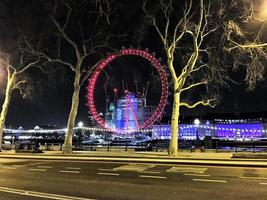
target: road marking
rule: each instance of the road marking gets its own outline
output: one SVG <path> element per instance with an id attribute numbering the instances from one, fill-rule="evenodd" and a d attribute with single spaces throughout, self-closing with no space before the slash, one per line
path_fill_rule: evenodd
<path id="1" fill-rule="evenodd" d="M 38 169 L 32 168 L 28 170 L 33 171 L 37 171 L 44 172 L 48 170 L 44 169 Z"/>
<path id="2" fill-rule="evenodd" d="M 208 168 L 198 167 L 186 167 L 180 166 L 178 167 L 172 167 L 169 169 L 165 171 L 169 172 L 173 172 L 188 173 L 199 173 L 201 174 L 205 172 Z"/>
<path id="3" fill-rule="evenodd" d="M 4 169 L 18 169 L 16 167 L 8 166 L 3 166 Z"/>
<path id="4" fill-rule="evenodd" d="M 93 199 L 78 197 L 62 195 L 47 193 L 33 191 L 25 190 L 16 189 L 4 187 L 0 187 L 0 191 L 2 192 L 11 193 L 19 195 L 29 196 L 45 198 L 49 199 L 60 200 L 95 200 L 97 199 Z"/>
<path id="5" fill-rule="evenodd" d="M 52 166 L 36 166 L 39 168 L 43 168 L 48 169 L 52 168 Z"/>
<path id="6" fill-rule="evenodd" d="M 76 167 L 65 167 L 65 169 L 80 170 L 82 168 Z"/>
<path id="7" fill-rule="evenodd" d="M 137 172 L 143 171 L 149 168 L 151 168 L 155 166 L 154 164 L 146 164 L 136 163 L 132 164 L 132 163 L 127 165 L 123 165 L 119 167 L 113 168 L 114 170 L 119 171 L 139 171 Z"/>
<path id="8" fill-rule="evenodd" d="M 100 171 L 117 171 L 114 169 L 97 169 Z"/>
<path id="9" fill-rule="evenodd" d="M 143 173 L 152 174 L 159 174 L 161 172 L 151 171 L 139 171 L 139 173 Z"/>
<path id="10" fill-rule="evenodd" d="M 63 173 L 70 173 L 79 174 L 81 172 L 79 171 L 70 171 L 62 170 L 58 172 Z"/>
<path id="11" fill-rule="evenodd" d="M 192 179 L 193 181 L 204 182 L 212 182 L 221 183 L 225 183 L 228 181 L 222 180 L 208 179 Z"/>
<path id="12" fill-rule="evenodd" d="M 96 174 L 103 175 L 115 176 L 119 176 L 119 174 L 113 173 L 98 173 Z"/>
<path id="13" fill-rule="evenodd" d="M 238 178 L 244 179 L 248 179 L 261 180 L 267 180 L 267 178 L 265 177 L 240 177 Z"/>
<path id="14" fill-rule="evenodd" d="M 204 177 L 209 177 L 211 175 L 205 174 L 183 174 L 186 176 L 196 176 L 201 177 L 199 176 Z"/>
<path id="15" fill-rule="evenodd" d="M 267 183 L 260 183 L 260 185 L 267 185 Z"/>
<path id="16" fill-rule="evenodd" d="M 11 166 L 18 167 L 23 167 L 25 165 L 13 165 Z"/>
<path id="17" fill-rule="evenodd" d="M 148 178 L 161 179 L 165 179 L 168 177 L 158 176 L 151 176 L 143 175 L 139 175 L 139 177 L 144 178 Z"/>

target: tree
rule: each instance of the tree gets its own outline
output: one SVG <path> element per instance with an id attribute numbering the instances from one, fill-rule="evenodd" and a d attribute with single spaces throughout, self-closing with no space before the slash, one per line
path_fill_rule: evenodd
<path id="1" fill-rule="evenodd" d="M 228 78 L 226 73 L 227 69 L 223 68 L 219 65 L 219 59 L 214 56 L 220 53 L 215 51 L 217 47 L 212 39 L 210 35 L 219 29 L 218 21 L 214 19 L 219 19 L 219 14 L 215 15 L 210 0 L 204 3 L 203 0 L 195 1 L 184 1 L 184 7 L 181 7 L 181 2 L 176 2 L 171 0 L 165 1 L 159 0 L 159 8 L 153 8 L 158 12 L 153 14 L 148 10 L 148 2 L 144 0 L 143 9 L 147 17 L 151 20 L 152 24 L 161 40 L 164 50 L 166 56 L 167 64 L 171 76 L 173 88 L 173 101 L 171 121 L 171 138 L 169 148 L 169 155 L 176 156 L 178 149 L 178 137 L 179 123 L 180 107 L 194 108 L 199 105 L 214 107 L 218 98 L 214 95 L 209 97 L 203 94 L 208 91 L 208 85 L 214 84 L 213 85 L 215 89 L 219 85 L 227 85 L 226 80 Z M 185 101 L 185 93 L 191 90 L 194 90 L 198 87 L 200 87 L 200 97 L 196 102 Z"/>
<path id="2" fill-rule="evenodd" d="M 31 79 L 28 74 L 29 70 L 34 67 L 40 68 L 38 66 L 40 60 L 39 56 L 29 54 L 28 52 L 24 50 L 23 44 L 21 43 L 22 39 L 21 31 L 28 31 L 30 26 L 35 27 L 33 23 L 38 23 L 36 19 L 32 24 L 29 20 L 32 17 L 25 13 L 25 12 L 31 4 L 26 5 L 19 3 L 12 4 L 8 1 L 2 1 L 0 4 L 1 12 L 2 14 L 0 20 L 0 60 L 0 73 L 3 84 L 1 86 L 1 90 L 3 87 L 3 102 L 0 117 L 0 151 L 2 146 L 3 136 L 3 131 L 10 103 L 12 96 L 12 92 L 17 89 L 24 98 L 31 97 L 33 88 L 33 85 L 31 85 Z M 15 13 L 9 12 L 7 8 L 11 8 L 19 11 Z"/>
<path id="3" fill-rule="evenodd" d="M 80 90 L 82 85 L 87 79 L 91 72 L 97 65 L 101 58 L 103 50 L 101 49 L 109 48 L 108 43 L 112 36 L 109 32 L 109 15 L 112 10 L 108 1 L 62 1 L 58 0 L 50 4 L 46 5 L 49 15 L 48 23 L 51 30 L 48 34 L 47 38 L 43 38 L 41 46 L 43 47 L 41 50 L 37 50 L 31 41 L 25 37 L 24 41 L 27 46 L 27 50 L 34 55 L 37 55 L 46 60 L 42 65 L 54 65 L 59 64 L 69 68 L 74 74 L 73 88 L 72 101 L 67 123 L 67 128 L 63 148 L 63 153 L 72 153 L 73 128 L 74 128 L 78 109 L 80 94 Z"/>
<path id="4" fill-rule="evenodd" d="M 227 44 L 225 48 L 229 54 L 234 56 L 233 63 L 234 69 L 237 69 L 241 67 L 245 67 L 246 71 L 246 75 L 245 80 L 248 85 L 248 89 L 251 90 L 255 88 L 257 82 L 264 79 L 264 75 L 267 57 L 267 40 L 266 42 L 267 34 L 266 27 L 267 15 L 266 11 L 267 4 L 263 1 L 239 0 L 232 0 L 230 4 L 229 3 L 230 8 L 229 9 L 236 13 L 234 18 L 226 19 L 224 23 L 224 27 L 225 37 Z"/>
<path id="5" fill-rule="evenodd" d="M 150 21 L 161 41 L 166 56 L 167 64 L 171 76 L 173 87 L 173 102 L 171 124 L 171 139 L 169 149 L 169 155 L 176 156 L 178 149 L 178 136 L 180 107 L 184 106 L 191 109 L 199 105 L 215 107 L 217 95 L 208 98 L 203 95 L 205 90 L 209 93 L 211 88 L 218 92 L 218 88 L 222 86 L 228 86 L 228 81 L 231 80 L 227 71 L 233 67 L 236 68 L 241 66 L 246 69 L 246 74 L 245 81 L 249 83 L 249 88 L 253 88 L 257 80 L 262 78 L 264 71 L 264 62 L 266 62 L 266 42 L 259 42 L 261 36 L 262 38 L 265 22 L 260 28 L 253 40 L 248 40 L 250 34 L 242 31 L 239 24 L 252 18 L 253 9 L 258 1 L 243 0 L 221 1 L 206 1 L 200 0 L 196 1 L 188 0 L 178 2 L 171 0 L 164 1 L 160 0 L 158 5 L 152 4 L 145 0 L 143 4 L 143 10 Z M 193 103 L 184 102 L 185 98 L 184 93 L 189 91 L 201 87 L 199 97 L 205 97 Z M 192 93 L 188 97 L 187 101 L 192 98 Z"/>
<path id="6" fill-rule="evenodd" d="M 25 89 L 27 89 L 27 79 L 24 75 L 28 69 L 32 67 L 36 67 L 39 60 L 38 58 L 33 58 L 26 60 L 25 59 L 25 55 L 22 51 L 19 61 L 19 63 L 11 62 L 17 60 L 15 59 L 11 59 L 9 55 L 5 53 L 1 52 L 0 54 L 0 58 L 1 68 L 3 68 L 1 71 L 2 73 L 5 72 L 6 84 L 4 95 L 4 101 L 2 105 L 1 113 L 0 118 L 0 151 L 1 149 L 3 137 L 3 130 L 4 128 L 10 102 L 12 96 L 12 92 L 17 89 L 19 90 L 21 95 L 25 95 Z"/>

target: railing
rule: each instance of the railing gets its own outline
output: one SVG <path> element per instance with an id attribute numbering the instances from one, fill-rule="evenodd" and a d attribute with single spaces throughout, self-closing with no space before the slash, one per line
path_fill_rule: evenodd
<path id="1" fill-rule="evenodd" d="M 73 148 L 74 151 L 168 151 L 169 144 L 169 140 L 155 140 L 157 141 L 142 142 L 134 144 L 127 142 L 122 143 L 118 142 L 117 143 L 111 142 L 100 144 L 93 143 L 89 144 L 82 144 L 74 143 Z M 249 151 L 253 152 L 262 151 L 267 151 L 267 141 L 252 140 L 248 141 L 230 140 L 220 140 L 216 139 L 211 141 L 211 145 L 210 149 L 217 151 L 215 152 L 224 151 L 236 151 L 234 152 L 243 151 Z M 42 151 L 62 151 L 63 145 L 62 143 L 45 143 L 40 145 L 36 143 L 25 144 L 21 144 L 20 147 L 16 146 L 16 143 L 12 144 L 3 144 L 2 149 L 10 150 L 14 148 L 17 152 L 22 151 L 36 151 L 37 148 Z M 192 140 L 188 144 L 188 141 L 179 141 L 179 149 L 192 149 L 194 144 Z M 200 140 L 201 144 L 201 148 L 205 146 L 205 142 Z"/>
<path id="2" fill-rule="evenodd" d="M 247 150 L 251 149 L 253 153 L 257 150 L 255 149 L 260 149 L 264 151 L 266 151 L 267 149 L 267 141 L 241 141 L 233 140 L 229 141 L 225 140 L 221 141 L 220 140 L 216 140 L 215 142 L 216 146 L 216 152 L 217 152 L 221 149 L 227 148 L 234 149 L 235 153 L 236 152 L 246 149 Z"/>

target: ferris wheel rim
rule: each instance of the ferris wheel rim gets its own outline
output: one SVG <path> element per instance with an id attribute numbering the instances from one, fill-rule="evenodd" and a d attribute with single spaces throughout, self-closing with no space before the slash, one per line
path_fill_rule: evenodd
<path id="1" fill-rule="evenodd" d="M 131 48 L 126 49 L 122 49 L 115 53 L 108 55 L 105 59 L 100 62 L 92 73 L 92 75 L 89 79 L 87 91 L 87 99 L 90 113 L 99 126 L 105 128 L 109 131 L 114 132 L 120 132 L 122 133 L 128 131 L 124 129 L 119 129 L 106 126 L 106 121 L 100 117 L 97 111 L 94 98 L 95 86 L 97 80 L 100 74 L 105 68 L 108 64 L 117 58 L 128 55 L 135 55 L 143 58 L 147 60 L 152 66 L 152 67 L 156 69 L 159 75 L 161 84 L 161 93 L 159 102 L 155 110 L 152 115 L 141 124 L 140 123 L 139 129 L 144 129 L 149 127 L 155 123 L 161 116 L 167 103 L 168 93 L 168 82 L 167 73 L 164 69 L 159 60 L 155 58 L 155 56 L 151 54 L 144 50 L 137 49 Z M 132 130 L 127 130 L 130 132 L 134 132 L 139 130 L 134 129 Z"/>

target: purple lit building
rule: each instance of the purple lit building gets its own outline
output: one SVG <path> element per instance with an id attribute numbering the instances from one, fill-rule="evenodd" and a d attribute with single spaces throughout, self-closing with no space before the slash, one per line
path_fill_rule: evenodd
<path id="1" fill-rule="evenodd" d="M 262 119 L 257 119 L 225 120 L 220 119 L 216 120 L 210 121 L 205 121 L 201 124 L 197 126 L 192 124 L 179 124 L 179 138 L 187 140 L 196 140 L 197 131 L 200 139 L 202 139 L 207 136 L 211 136 L 212 138 L 225 139 L 233 140 L 236 139 L 254 139 L 267 138 L 267 133 L 265 129 L 266 124 L 263 123 Z M 171 125 L 154 125 L 152 129 L 152 138 L 157 139 L 170 139 Z"/>

